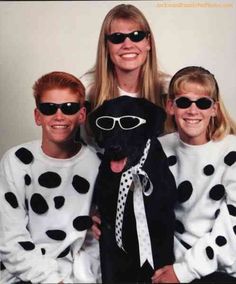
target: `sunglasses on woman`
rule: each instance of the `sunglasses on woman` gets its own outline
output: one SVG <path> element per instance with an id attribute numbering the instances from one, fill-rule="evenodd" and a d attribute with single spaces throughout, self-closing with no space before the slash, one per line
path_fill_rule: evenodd
<path id="1" fill-rule="evenodd" d="M 177 107 L 181 109 L 186 109 L 188 108 L 193 104 L 191 103 L 195 103 L 198 108 L 202 110 L 205 110 L 210 108 L 214 104 L 214 100 L 212 98 L 208 97 L 202 97 L 196 100 L 191 100 L 187 97 L 182 96 L 174 99 L 174 103 Z"/>
<path id="2" fill-rule="evenodd" d="M 54 115 L 57 111 L 59 109 L 61 110 L 63 114 L 68 115 L 72 115 L 78 112 L 80 108 L 80 104 L 75 102 L 68 102 L 59 104 L 47 102 L 48 103 L 40 103 L 38 104 L 38 108 L 41 113 L 45 115 Z"/>
<path id="3" fill-rule="evenodd" d="M 141 125 L 146 123 L 146 120 L 142 118 L 135 116 L 128 115 L 119 117 L 106 116 L 102 116 L 96 119 L 96 126 L 101 129 L 104 130 L 113 130 L 117 121 L 121 129 L 126 130 L 130 130 L 135 128 Z"/>
<path id="4" fill-rule="evenodd" d="M 113 43 L 114 44 L 119 44 L 124 42 L 127 37 L 133 42 L 139 42 L 143 40 L 144 38 L 148 36 L 149 32 L 141 31 L 134 31 L 130 33 L 114 33 L 107 35 L 106 34 L 106 39 Z"/>

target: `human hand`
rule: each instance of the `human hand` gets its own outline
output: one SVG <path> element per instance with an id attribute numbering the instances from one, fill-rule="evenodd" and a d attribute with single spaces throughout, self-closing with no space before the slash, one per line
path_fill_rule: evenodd
<path id="1" fill-rule="evenodd" d="M 174 271 L 173 266 L 174 265 L 167 265 L 163 267 L 155 271 L 155 272 L 151 279 L 152 281 L 152 283 L 180 283 Z"/>
<path id="2" fill-rule="evenodd" d="M 101 220 L 99 216 L 95 215 L 92 216 L 93 223 L 92 228 L 91 226 L 93 237 L 98 240 L 99 240 L 101 234 L 101 230 L 99 228 L 100 223 L 101 225 Z"/>

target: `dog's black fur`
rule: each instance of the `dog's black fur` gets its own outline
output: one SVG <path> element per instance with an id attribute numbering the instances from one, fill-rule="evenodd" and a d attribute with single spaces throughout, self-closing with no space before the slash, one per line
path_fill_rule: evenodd
<path id="1" fill-rule="evenodd" d="M 173 241 L 175 218 L 173 209 L 176 198 L 176 187 L 174 178 L 169 169 L 167 159 L 159 142 L 156 137 L 163 131 L 163 127 L 165 114 L 163 110 L 145 99 L 123 96 L 105 102 L 88 116 L 91 129 L 99 146 L 105 149 L 104 155 L 100 167 L 95 187 L 95 201 L 98 206 L 102 221 L 101 228 L 100 249 L 101 259 L 102 277 L 103 283 L 126 282 L 151 282 L 151 277 L 155 270 L 165 265 L 173 263 L 174 259 L 173 248 Z M 138 163 L 143 153 L 148 138 L 152 138 L 148 156 L 143 166 L 153 185 L 153 193 L 149 196 L 144 196 L 144 201 L 151 242 L 154 265 L 154 271 L 147 261 L 140 268 L 139 259 L 138 239 L 137 237 L 135 216 L 133 206 L 133 194 L 132 190 L 129 191 L 125 207 L 122 234 L 123 245 L 125 250 L 120 249 L 116 243 L 115 236 L 115 225 L 117 202 L 120 181 L 122 172 Z M 134 115 L 146 119 L 146 123 L 132 130 L 122 130 L 116 121 L 115 129 L 109 131 L 102 130 L 96 126 L 95 122 L 97 118 L 105 115 L 116 117 L 127 115 Z M 128 157 L 127 164 L 121 173 L 113 173 L 109 165 L 111 160 L 119 160 L 125 157 Z"/>

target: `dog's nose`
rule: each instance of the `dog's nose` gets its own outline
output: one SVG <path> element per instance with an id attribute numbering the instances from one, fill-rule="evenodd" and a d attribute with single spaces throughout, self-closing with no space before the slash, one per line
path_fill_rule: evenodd
<path id="1" fill-rule="evenodd" d="M 109 150 L 113 152 L 117 152 L 121 151 L 121 146 L 119 145 L 113 145 L 109 147 Z"/>

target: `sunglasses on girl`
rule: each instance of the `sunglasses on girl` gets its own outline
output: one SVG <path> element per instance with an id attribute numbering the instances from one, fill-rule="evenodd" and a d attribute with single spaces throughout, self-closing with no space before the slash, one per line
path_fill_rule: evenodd
<path id="1" fill-rule="evenodd" d="M 126 130 L 130 130 L 135 128 L 141 125 L 146 123 L 146 120 L 142 118 L 135 116 L 128 115 L 119 117 L 106 116 L 102 116 L 96 119 L 96 126 L 101 129 L 104 130 L 112 130 L 115 126 L 115 125 L 117 121 L 121 129 Z"/>
<path id="2" fill-rule="evenodd" d="M 59 104 L 47 102 L 48 103 L 40 103 L 38 104 L 38 108 L 41 113 L 45 115 L 54 115 L 57 111 L 59 109 L 61 110 L 63 114 L 68 115 L 72 115 L 78 112 L 80 108 L 80 104 L 75 102 L 68 102 Z"/>
<path id="3" fill-rule="evenodd" d="M 148 36 L 149 32 L 141 31 L 134 31 L 130 33 L 114 33 L 107 35 L 106 34 L 106 39 L 113 43 L 114 44 L 119 44 L 124 42 L 127 37 L 133 42 L 139 42 L 143 40 L 144 38 Z"/>
<path id="4" fill-rule="evenodd" d="M 174 103 L 178 108 L 185 109 L 189 108 L 192 104 L 193 103 L 195 103 L 198 108 L 202 110 L 205 110 L 210 108 L 214 104 L 214 100 L 212 98 L 208 97 L 202 97 L 196 100 L 191 100 L 187 97 L 182 96 L 174 99 Z"/>

